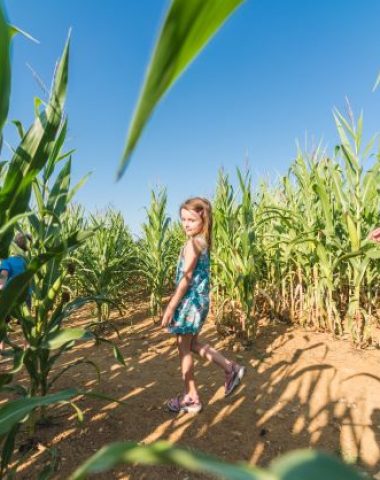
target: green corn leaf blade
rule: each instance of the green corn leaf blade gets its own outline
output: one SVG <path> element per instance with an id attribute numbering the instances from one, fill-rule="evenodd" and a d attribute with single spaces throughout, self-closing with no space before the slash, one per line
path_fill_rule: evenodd
<path id="1" fill-rule="evenodd" d="M 69 389 L 57 393 L 39 397 L 25 398 L 7 402 L 4 406 L 0 407 L 0 437 L 8 432 L 27 415 L 36 408 L 41 406 L 45 406 L 50 404 L 68 400 L 79 393 L 74 389 Z"/>
<path id="2" fill-rule="evenodd" d="M 339 200 L 340 206 L 344 212 L 347 210 L 348 201 L 346 193 L 344 191 L 344 185 L 342 175 L 340 171 L 335 167 L 332 167 L 329 172 L 331 176 L 333 183 L 333 187 L 336 199 L 337 200 Z"/>
<path id="3" fill-rule="evenodd" d="M 3 474 L 6 468 L 11 460 L 14 449 L 16 437 L 21 425 L 16 423 L 10 430 L 5 440 L 1 455 L 1 466 L 0 475 Z"/>
<path id="4" fill-rule="evenodd" d="M 73 402 L 69 402 L 71 406 L 72 406 L 75 411 L 77 415 L 77 418 L 80 423 L 82 423 L 84 419 L 83 411 Z"/>
<path id="5" fill-rule="evenodd" d="M 33 215 L 33 212 L 26 212 L 14 216 L 8 221 L 4 224 L 2 226 L 0 229 L 0 242 L 2 241 L 2 237 L 6 236 L 9 231 L 9 230 L 13 229 L 14 225 L 19 222 L 25 218 Z"/>
<path id="6" fill-rule="evenodd" d="M 336 121 L 339 125 L 338 127 L 339 133 L 342 133 L 341 139 L 343 144 L 344 145 L 348 147 L 350 143 L 347 136 L 346 135 L 346 131 L 347 131 L 352 139 L 356 138 L 355 137 L 355 132 L 353 127 L 347 120 L 340 112 L 337 108 L 334 111 L 334 116 Z"/>
<path id="7" fill-rule="evenodd" d="M 21 121 L 17 120 L 13 120 L 12 122 L 16 127 L 16 128 L 21 140 L 22 140 L 25 134 L 25 132 L 22 124 Z"/>
<path id="8" fill-rule="evenodd" d="M 123 356 L 119 349 L 115 344 L 113 347 L 113 353 L 116 360 L 121 364 L 125 366 L 126 366 L 126 364 Z"/>
<path id="9" fill-rule="evenodd" d="M 349 253 L 344 254 L 338 257 L 335 261 L 333 267 L 334 272 L 338 266 L 340 263 L 345 262 L 349 260 L 351 261 L 355 261 L 357 257 L 361 257 L 366 254 L 361 250 L 357 250 L 359 251 L 353 251 Z"/>
<path id="10" fill-rule="evenodd" d="M 276 478 L 284 480 L 359 480 L 363 477 L 351 467 L 343 463 L 338 459 L 318 451 L 308 450 L 301 450 L 286 454 L 272 462 L 270 467 L 270 471 L 276 474 Z"/>
<path id="11" fill-rule="evenodd" d="M 9 103 L 11 84 L 10 48 L 10 41 L 9 28 L 7 24 L 3 4 L 1 1 L 0 6 L 0 66 L 1 64 L 0 73 L 0 139 L 1 137 L 1 132 L 7 118 L 9 107 Z"/>
<path id="12" fill-rule="evenodd" d="M 26 354 L 26 350 L 22 349 L 17 349 L 19 350 L 14 351 L 14 363 L 13 368 L 9 371 L 6 373 L 11 374 L 12 374 L 16 373 L 21 370 L 23 365 L 25 356 Z"/>
<path id="13" fill-rule="evenodd" d="M 64 153 L 63 153 L 58 157 L 57 162 L 69 157 L 74 153 L 76 152 L 76 149 L 72 149 L 68 151 Z"/>
<path id="14" fill-rule="evenodd" d="M 351 127 L 341 113 L 337 110 L 335 110 L 334 117 L 337 129 L 340 137 L 341 143 L 340 149 L 343 154 L 344 159 L 348 168 L 348 173 L 354 177 L 360 169 L 359 161 L 351 147 L 350 141 L 348 137 L 346 132 L 348 132 L 354 141 L 356 137 Z"/>
<path id="15" fill-rule="evenodd" d="M 54 171 L 54 168 L 58 161 L 61 160 L 60 153 L 66 138 L 68 125 L 68 121 L 67 116 L 64 121 L 61 125 L 55 141 L 53 149 L 48 161 L 44 170 L 44 181 L 46 182 L 51 176 Z"/>
<path id="16" fill-rule="evenodd" d="M 162 27 L 147 73 L 144 85 L 132 119 L 125 148 L 117 174 L 118 180 L 122 176 L 133 151 L 144 128 L 159 101 L 203 49 L 232 13 L 244 0 L 199 0 L 186 1 L 180 0 L 173 0 L 170 6 Z"/>
<path id="17" fill-rule="evenodd" d="M 91 302 L 98 301 L 107 301 L 108 299 L 102 296 L 87 296 L 85 297 L 80 297 L 75 299 L 75 300 L 68 303 L 61 309 L 58 308 L 52 315 L 51 320 L 49 323 L 49 331 L 56 325 L 61 324 L 62 320 L 68 317 L 75 311 L 85 305 Z"/>
<path id="18" fill-rule="evenodd" d="M 97 337 L 97 340 L 101 342 L 106 343 L 111 345 L 113 349 L 113 353 L 116 360 L 121 364 L 125 366 L 126 366 L 124 358 L 121 353 L 119 348 L 111 341 L 102 337 Z"/>
<path id="19" fill-rule="evenodd" d="M 347 227 L 350 240 L 352 249 L 354 251 L 358 251 L 360 247 L 360 242 L 357 231 L 356 225 L 352 217 L 348 212 L 346 215 Z"/>
<path id="20" fill-rule="evenodd" d="M 41 43 L 31 35 L 28 33 L 19 28 L 19 27 L 12 25 L 9 24 L 8 27 L 11 38 L 12 37 L 17 34 L 20 34 L 29 40 L 37 44 Z"/>
<path id="21" fill-rule="evenodd" d="M 114 398 L 108 395 L 106 395 L 102 393 L 94 391 L 81 391 L 80 394 L 86 396 L 93 398 L 96 398 L 101 400 L 105 400 L 109 402 L 113 402 L 126 406 L 127 402 L 120 400 Z"/>
<path id="22" fill-rule="evenodd" d="M 49 196 L 47 204 L 47 209 L 53 211 L 58 218 L 64 211 L 66 207 L 67 203 L 67 195 L 69 190 L 71 177 L 71 159 L 69 159 L 58 174 Z"/>
<path id="23" fill-rule="evenodd" d="M 55 75 L 52 91 L 46 110 L 39 115 L 23 138 L 12 159 L 9 164 L 3 186 L 0 192 L 0 224 L 4 222 L 7 216 L 11 217 L 26 210 L 29 202 L 31 191 L 31 184 L 39 172 L 47 162 L 54 146 L 55 138 L 62 120 L 64 103 L 66 94 L 68 75 L 69 43 L 68 39 Z M 9 242 L 12 237 L 11 231 L 9 237 L 0 250 L 0 257 L 6 256 Z"/>
<path id="24" fill-rule="evenodd" d="M 363 184 L 363 194 L 362 201 L 363 205 L 367 205 L 370 199 L 377 195 L 377 189 L 378 181 L 380 173 L 380 162 L 376 162 L 371 169 L 367 171 L 364 177 Z"/>
<path id="25" fill-rule="evenodd" d="M 371 249 L 366 252 L 366 256 L 370 258 L 371 259 L 376 260 L 380 259 L 380 248 L 374 248 L 372 249 Z"/>
<path id="26" fill-rule="evenodd" d="M 50 389 L 57 380 L 67 371 L 79 365 L 87 364 L 93 367 L 96 373 L 97 377 L 97 383 L 101 383 L 100 382 L 101 373 L 99 368 L 96 364 L 96 363 L 92 361 L 87 359 L 82 359 L 84 360 L 79 360 L 65 367 L 59 372 L 49 381 L 48 385 L 48 389 Z M 63 350 L 62 352 L 58 352 L 58 355 L 55 355 L 54 358 L 55 362 L 60 356 L 59 353 L 63 353 Z M 54 362 L 51 362 L 50 365 L 53 365 Z M 50 361 L 51 361 L 53 357 L 50 357 Z"/>
<path id="27" fill-rule="evenodd" d="M 36 118 L 39 118 L 40 116 L 40 109 L 42 105 L 46 107 L 47 107 L 47 104 L 39 97 L 34 97 L 34 113 Z"/>
<path id="28" fill-rule="evenodd" d="M 0 176 L 2 172 L 4 167 L 6 166 L 8 162 L 6 161 L 1 161 L 0 164 Z"/>
<path id="29" fill-rule="evenodd" d="M 86 184 L 88 180 L 92 173 L 93 172 L 90 172 L 84 176 L 68 193 L 67 198 L 67 203 L 71 203 L 71 202 L 73 198 L 79 190 L 81 188 Z"/>
<path id="30" fill-rule="evenodd" d="M 162 464 L 177 465 L 194 472 L 206 472 L 222 478 L 234 480 L 276 480 L 277 477 L 258 468 L 241 465 L 232 465 L 202 453 L 197 453 L 173 446 L 169 442 L 161 441 L 145 446 L 130 442 L 123 442 L 113 443 L 104 447 L 100 450 L 77 469 L 69 478 L 69 480 L 83 480 L 88 474 L 101 472 L 109 470 L 117 465 L 125 463 L 137 463 L 149 465 Z"/>
<path id="31" fill-rule="evenodd" d="M 357 126 L 356 130 L 355 141 L 357 149 L 357 151 L 359 151 L 361 147 L 362 142 L 363 126 L 363 112 L 361 112 L 357 122 Z"/>
<path id="32" fill-rule="evenodd" d="M 35 200 L 38 208 L 38 212 L 41 218 L 43 215 L 44 210 L 45 212 L 45 206 L 40 184 L 37 178 L 35 180 L 32 185 Z"/>
<path id="33" fill-rule="evenodd" d="M 51 334 L 47 337 L 46 342 L 42 345 L 46 348 L 48 348 L 51 350 L 57 349 L 65 344 L 73 341 L 82 340 L 86 340 L 94 338 L 92 333 L 84 329 L 80 328 L 67 328 L 59 331 L 59 332 Z"/>

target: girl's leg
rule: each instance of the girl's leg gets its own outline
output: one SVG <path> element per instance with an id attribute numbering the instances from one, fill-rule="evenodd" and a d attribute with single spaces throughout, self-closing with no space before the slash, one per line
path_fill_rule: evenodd
<path id="1" fill-rule="evenodd" d="M 181 365 L 182 375 L 185 385 L 185 393 L 189 395 L 192 399 L 196 400 L 199 398 L 195 383 L 194 376 L 194 371 L 192 354 L 191 347 L 193 335 L 187 334 L 185 335 L 177 335 L 177 343 Z"/>
<path id="2" fill-rule="evenodd" d="M 237 363 L 229 360 L 220 353 L 210 346 L 199 341 L 198 335 L 193 337 L 191 347 L 192 351 L 196 352 L 202 357 L 214 363 L 224 370 L 225 374 L 225 396 L 230 395 L 240 383 L 245 373 L 245 368 Z"/>
<path id="3" fill-rule="evenodd" d="M 223 355 L 208 344 L 204 343 L 198 340 L 198 335 L 194 335 L 192 339 L 191 347 L 192 351 L 200 355 L 201 357 L 211 361 L 223 369 L 226 374 L 230 373 L 234 368 L 234 367 L 239 365 L 223 356 Z"/>

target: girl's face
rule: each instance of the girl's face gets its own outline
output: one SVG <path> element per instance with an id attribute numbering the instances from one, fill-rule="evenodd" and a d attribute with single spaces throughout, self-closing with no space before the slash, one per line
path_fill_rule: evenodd
<path id="1" fill-rule="evenodd" d="M 202 231 L 203 225 L 203 220 L 200 214 L 192 210 L 181 209 L 181 220 L 183 228 L 187 236 L 192 237 L 198 235 Z"/>

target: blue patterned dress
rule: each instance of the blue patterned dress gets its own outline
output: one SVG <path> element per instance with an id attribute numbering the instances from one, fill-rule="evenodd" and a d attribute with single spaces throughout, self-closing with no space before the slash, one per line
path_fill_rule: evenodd
<path id="1" fill-rule="evenodd" d="M 210 278 L 210 257 L 207 249 L 200 254 L 192 276 L 191 282 L 188 289 L 176 308 L 173 318 L 168 327 L 168 332 L 176 334 L 190 334 L 195 335 L 199 333 L 207 316 L 209 310 Z M 177 264 L 176 277 L 176 285 L 177 287 L 184 274 L 184 258 L 182 250 Z"/>

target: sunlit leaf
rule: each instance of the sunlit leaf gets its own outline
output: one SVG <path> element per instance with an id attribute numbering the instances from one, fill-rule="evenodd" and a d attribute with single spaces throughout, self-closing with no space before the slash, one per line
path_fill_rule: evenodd
<path id="1" fill-rule="evenodd" d="M 172 0 L 156 44 L 150 64 L 147 71 L 146 78 L 130 127 L 125 148 L 119 168 L 117 176 L 121 177 L 142 132 L 147 122 L 159 101 L 206 45 L 233 12 L 245 0 L 193 0 L 189 1 L 179 0 Z"/>

